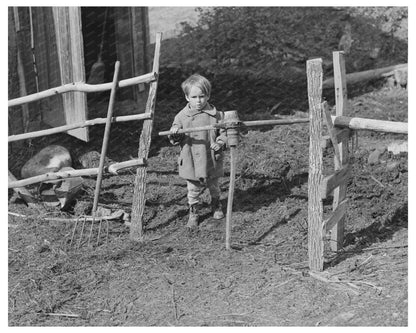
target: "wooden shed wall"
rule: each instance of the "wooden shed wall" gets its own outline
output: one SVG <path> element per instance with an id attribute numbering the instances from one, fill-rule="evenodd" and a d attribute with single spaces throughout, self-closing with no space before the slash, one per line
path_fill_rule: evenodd
<path id="1" fill-rule="evenodd" d="M 85 47 L 83 38 L 85 26 L 88 22 L 83 21 L 83 11 L 93 11 L 94 8 L 82 7 L 9 7 L 9 78 L 18 79 L 20 88 L 18 93 L 9 94 L 9 98 L 30 94 L 67 83 L 79 81 L 86 81 L 86 64 L 96 61 L 96 56 L 88 54 L 84 54 Z M 107 52 L 111 54 L 110 59 L 111 63 L 106 66 L 112 71 L 113 65 L 116 60 L 121 60 L 121 79 L 137 76 L 149 72 L 147 50 L 149 39 L 148 10 L 144 7 L 109 7 L 113 19 L 110 32 L 105 36 L 114 41 L 114 46 L 108 46 Z M 29 115 L 30 130 L 37 130 L 41 123 L 45 122 L 54 127 L 87 119 L 87 96 L 82 93 L 72 93 L 46 99 L 36 103 L 31 103 L 27 106 Z M 136 107 L 132 109 L 133 113 L 139 113 L 144 111 L 146 90 L 144 86 L 121 89 L 118 95 L 119 99 L 129 99 L 134 101 Z M 17 126 L 18 121 L 24 122 L 25 112 L 18 112 L 14 111 L 15 123 L 9 130 L 10 134 L 21 133 L 24 126 Z M 88 142 L 88 132 L 81 128 L 84 132 L 75 130 L 68 133 Z M 101 36 L 99 31 L 92 31 L 93 42 L 98 44 Z M 22 61 L 23 74 L 19 77 L 17 70 L 17 65 L 19 55 Z M 93 25 L 88 29 L 101 30 L 101 26 Z M 31 48 L 34 43 L 35 67 Z M 14 61 L 10 60 L 11 54 Z"/>

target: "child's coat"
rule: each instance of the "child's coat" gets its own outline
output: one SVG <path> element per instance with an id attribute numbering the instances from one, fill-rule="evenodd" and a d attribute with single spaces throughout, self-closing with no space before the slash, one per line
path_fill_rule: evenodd
<path id="1" fill-rule="evenodd" d="M 186 133 L 180 142 L 181 150 L 178 161 L 179 167 L 179 176 L 185 179 L 190 180 L 206 181 L 207 178 L 213 178 L 224 176 L 223 163 L 223 154 L 222 149 L 216 153 L 210 148 L 211 144 L 220 140 L 224 142 L 224 147 L 227 142 L 226 131 L 222 129 L 215 130 Z M 208 104 L 202 111 L 192 110 L 188 105 L 177 114 L 172 125 L 181 129 L 186 129 L 196 127 L 211 125 L 219 122 L 223 117 L 223 112 L 217 111 L 216 108 Z"/>

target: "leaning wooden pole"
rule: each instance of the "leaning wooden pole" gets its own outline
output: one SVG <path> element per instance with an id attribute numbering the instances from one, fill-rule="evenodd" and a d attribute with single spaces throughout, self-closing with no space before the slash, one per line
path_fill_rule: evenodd
<path id="1" fill-rule="evenodd" d="M 93 176 L 98 175 L 99 169 L 97 166 L 97 168 L 79 169 L 67 171 L 52 172 L 24 179 L 18 180 L 15 178 L 11 178 L 9 172 L 9 177 L 8 188 L 17 188 L 26 186 L 38 183 L 56 180 L 60 180 L 69 178 L 89 176 Z M 131 167 L 142 166 L 146 164 L 146 160 L 142 159 L 134 159 L 126 161 L 112 164 L 105 168 L 105 171 L 110 173 L 116 176 L 120 170 Z"/>
<path id="2" fill-rule="evenodd" d="M 353 84 L 364 81 L 378 79 L 383 77 L 383 74 L 396 70 L 407 70 L 408 64 L 399 64 L 397 65 L 389 66 L 387 67 L 368 70 L 360 72 L 346 74 L 345 79 L 347 84 Z M 334 88 L 335 86 L 336 77 L 327 79 L 323 83 L 323 89 Z M 342 52 L 341 50 L 336 52 Z"/>
<path id="3" fill-rule="evenodd" d="M 342 247 L 344 239 L 346 198 L 347 194 L 347 181 L 348 177 L 346 177 L 333 192 L 333 212 L 340 211 L 339 220 L 331 229 L 330 236 L 330 246 L 331 250 L 336 251 L 340 250 Z M 344 52 L 341 51 L 333 52 L 334 75 L 336 107 L 336 116 L 345 116 L 347 113 L 347 82 L 345 65 Z M 349 137 L 343 137 L 341 141 L 335 146 L 339 153 L 339 160 L 334 159 L 334 163 L 335 171 L 340 170 L 347 166 L 349 158 L 348 145 Z"/>
<path id="4" fill-rule="evenodd" d="M 93 205 L 92 212 L 93 217 L 94 217 L 98 206 L 98 202 L 101 186 L 104 167 L 105 160 L 108 146 L 111 128 L 111 121 L 113 113 L 116 94 L 120 67 L 120 62 L 116 60 L 114 71 L 113 79 L 108 108 L 105 128 L 100 158 L 99 165 L 98 169 L 99 169 L 95 188 Z"/>
<path id="5" fill-rule="evenodd" d="M 145 204 L 146 181 L 147 167 L 148 166 L 138 167 L 135 179 L 131 218 L 130 235 L 130 240 L 138 240 L 142 238 L 143 230 L 143 216 Z M 145 113 L 149 115 L 151 118 L 144 121 L 139 143 L 138 158 L 147 159 L 149 153 L 151 141 L 151 137 L 153 125 L 153 117 L 155 110 L 158 81 L 154 80 L 150 85 L 148 98 Z M 162 35 L 161 33 L 157 33 L 156 38 L 155 50 L 153 64 L 153 71 L 158 77 L 159 67 L 159 60 Z"/>
<path id="6" fill-rule="evenodd" d="M 321 147 L 322 133 L 322 80 L 323 76 L 322 65 L 322 59 L 307 60 L 307 76 L 309 109 L 309 128 L 310 132 L 309 159 L 308 194 L 308 243 L 309 269 L 316 271 L 322 271 L 324 262 L 324 249 L 322 223 L 323 221 L 323 205 L 320 190 L 320 186 L 322 179 L 323 155 Z"/>

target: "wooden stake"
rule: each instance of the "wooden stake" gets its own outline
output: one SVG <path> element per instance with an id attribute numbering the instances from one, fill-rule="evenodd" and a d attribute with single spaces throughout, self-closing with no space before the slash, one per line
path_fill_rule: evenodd
<path id="1" fill-rule="evenodd" d="M 147 167 L 143 166 L 138 168 L 136 173 L 133 198 L 132 209 L 130 233 L 130 239 L 136 241 L 142 238 L 143 228 L 143 217 L 145 202 L 146 180 Z M 156 97 L 158 83 L 157 80 L 151 83 L 150 86 L 146 109 L 145 113 L 149 115 L 150 119 L 144 121 L 142 130 L 139 142 L 138 157 L 139 158 L 147 159 L 149 153 L 150 147 L 153 122 L 152 118 L 155 111 Z M 159 64 L 160 50 L 162 35 L 161 33 L 157 33 L 153 65 L 153 72 L 157 77 L 159 70 Z"/>
<path id="2" fill-rule="evenodd" d="M 322 271 L 324 262 L 324 250 L 322 225 L 323 221 L 323 204 L 321 199 L 320 186 L 322 180 L 323 154 L 320 144 L 322 140 L 322 83 L 323 72 L 322 67 L 322 59 L 307 60 L 307 71 L 308 93 L 310 115 L 309 129 L 310 133 L 309 160 L 308 193 L 308 243 L 309 269 L 317 271 Z"/>
<path id="3" fill-rule="evenodd" d="M 236 165 L 237 154 L 237 150 L 236 146 L 230 146 L 230 176 L 229 191 L 227 204 L 226 221 L 226 250 L 230 250 L 231 248 L 230 242 L 231 236 L 232 209 L 234 192 L 235 187 Z"/>
<path id="4" fill-rule="evenodd" d="M 234 192 L 235 184 L 236 168 L 237 152 L 237 148 L 239 140 L 239 128 L 240 122 L 237 111 L 233 110 L 234 111 L 228 111 L 224 113 L 224 124 L 226 129 L 227 139 L 227 144 L 230 148 L 230 177 L 228 199 L 227 203 L 226 222 L 226 249 L 229 250 L 231 249 L 230 241 L 231 237 L 231 233 L 232 211 Z"/>
<path id="5" fill-rule="evenodd" d="M 94 197 L 92 212 L 92 216 L 96 216 L 95 215 L 98 205 L 98 201 L 101 185 L 104 166 L 107 149 L 110 135 L 111 125 L 111 120 L 113 112 L 114 106 L 119 73 L 120 66 L 120 62 L 116 60 L 115 66 L 112 85 L 110 96 L 109 104 L 107 114 L 106 123 L 101 153 L 95 190 Z"/>

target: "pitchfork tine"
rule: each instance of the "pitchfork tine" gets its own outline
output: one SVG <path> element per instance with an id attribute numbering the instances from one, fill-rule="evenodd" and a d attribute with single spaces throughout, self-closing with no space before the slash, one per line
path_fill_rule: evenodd
<path id="1" fill-rule="evenodd" d="M 109 221 L 110 220 L 106 219 L 106 245 L 108 245 L 109 233 Z"/>
<path id="2" fill-rule="evenodd" d="M 85 224 L 87 219 L 85 215 L 84 218 L 82 226 L 81 233 L 78 244 L 77 248 L 79 248 L 82 242 L 83 233 L 84 233 Z"/>
<path id="3" fill-rule="evenodd" d="M 90 245 L 90 241 L 92 236 L 93 227 L 95 220 L 95 212 L 94 214 L 93 212 L 92 217 L 90 232 L 88 238 L 88 246 Z"/>
<path id="4" fill-rule="evenodd" d="M 102 218 L 100 218 L 99 222 L 99 226 L 97 238 L 96 245 L 97 246 L 99 245 L 99 241 L 101 233 L 102 223 Z"/>
<path id="5" fill-rule="evenodd" d="M 72 234 L 69 246 L 71 247 L 73 242 L 74 237 L 76 232 L 77 227 L 80 217 L 76 217 L 78 218 L 76 219 Z"/>

